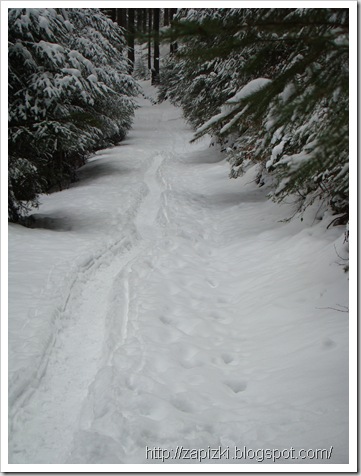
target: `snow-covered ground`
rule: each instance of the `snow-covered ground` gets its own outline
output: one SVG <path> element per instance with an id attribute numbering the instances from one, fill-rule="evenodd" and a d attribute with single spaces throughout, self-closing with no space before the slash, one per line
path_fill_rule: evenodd
<path id="1" fill-rule="evenodd" d="M 254 185 L 255 168 L 238 180 L 228 180 L 228 166 L 206 139 L 191 145 L 192 133 L 181 118 L 181 111 L 166 103 L 154 105 L 146 98 L 140 98 L 134 128 L 120 146 L 98 152 L 80 172 L 80 181 L 67 190 L 43 197 L 32 229 L 9 225 L 9 463 L 163 463 L 196 463 L 202 456 L 222 456 L 203 463 L 259 463 L 263 449 L 285 450 L 278 463 L 348 463 L 348 312 L 348 275 L 342 270 L 347 253 L 343 227 L 327 227 L 333 217 L 316 220 L 317 206 L 306 213 L 303 220 L 281 221 L 292 214 L 292 205 L 277 205 L 266 199 L 267 190 Z M 330 458 L 311 459 L 315 449 L 328 449 Z M 235 459 L 246 446 L 249 459 Z M 143 83 L 146 95 L 155 94 L 149 83 Z"/>

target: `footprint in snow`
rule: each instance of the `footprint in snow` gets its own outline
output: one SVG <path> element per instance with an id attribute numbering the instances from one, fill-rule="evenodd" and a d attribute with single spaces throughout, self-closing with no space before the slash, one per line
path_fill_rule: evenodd
<path id="1" fill-rule="evenodd" d="M 233 392 L 237 394 L 246 390 L 247 386 L 247 382 L 242 380 L 229 380 L 224 382 L 226 386 L 228 386 Z"/>
<path id="2" fill-rule="evenodd" d="M 234 357 L 229 353 L 223 353 L 213 358 L 212 361 L 215 365 L 218 365 L 223 366 L 224 364 L 229 365 L 233 363 L 234 364 L 236 364 Z"/>
<path id="3" fill-rule="evenodd" d="M 172 398 L 171 402 L 174 407 L 180 411 L 184 413 L 191 413 L 195 412 L 193 407 L 186 398 L 187 397 L 178 396 L 173 398 Z"/>
<path id="4" fill-rule="evenodd" d="M 221 358 L 226 365 L 227 363 L 227 365 L 232 363 L 233 361 L 234 363 L 234 358 L 231 354 L 227 353 L 223 353 L 222 355 L 221 353 Z"/>
<path id="5" fill-rule="evenodd" d="M 173 323 L 173 321 L 170 317 L 162 315 L 159 318 L 160 321 L 164 324 L 169 325 Z"/>

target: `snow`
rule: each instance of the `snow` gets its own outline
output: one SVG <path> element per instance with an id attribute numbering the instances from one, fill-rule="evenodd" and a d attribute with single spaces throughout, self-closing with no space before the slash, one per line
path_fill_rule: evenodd
<path id="1" fill-rule="evenodd" d="M 294 170 L 301 166 L 306 162 L 310 161 L 313 157 L 313 153 L 308 153 L 303 150 L 303 151 L 297 154 L 287 155 L 286 153 L 282 158 L 282 159 L 278 161 L 277 166 L 281 165 L 285 165 L 285 164 L 289 166 L 291 170 Z"/>
<path id="2" fill-rule="evenodd" d="M 98 80 L 95 74 L 92 74 L 87 77 L 88 81 L 95 83 L 98 81 Z"/>
<path id="3" fill-rule="evenodd" d="M 280 95 L 281 100 L 285 103 L 286 103 L 295 92 L 295 87 L 293 83 L 290 83 L 286 85 L 284 89 Z"/>
<path id="4" fill-rule="evenodd" d="M 62 68 L 61 71 L 67 74 L 72 75 L 77 77 L 81 77 L 81 71 L 80 73 L 79 69 L 73 68 Z M 92 76 L 94 76 L 93 74 Z"/>
<path id="5" fill-rule="evenodd" d="M 44 41 L 45 40 L 41 40 L 36 44 L 36 48 L 41 49 L 43 53 L 49 57 L 52 61 L 57 62 L 60 64 L 64 61 L 64 49 L 61 45 Z"/>
<path id="6" fill-rule="evenodd" d="M 259 91 L 268 85 L 272 82 L 270 79 L 264 78 L 257 78 L 252 80 L 243 87 L 231 98 L 227 100 L 226 104 L 236 104 L 243 100 Z"/>
<path id="7" fill-rule="evenodd" d="M 240 118 L 248 108 L 248 105 L 246 105 L 241 111 L 234 116 L 230 122 L 228 122 L 225 126 L 224 125 L 220 131 L 220 134 L 224 134 L 234 125 L 235 125 Z"/>
<path id="8" fill-rule="evenodd" d="M 266 166 L 267 170 L 268 169 L 273 165 L 275 160 L 282 154 L 286 142 L 285 138 L 278 143 L 278 144 L 273 147 L 271 154 L 271 158 L 267 161 Z"/>
<path id="9" fill-rule="evenodd" d="M 48 35 L 51 35 L 49 28 L 49 22 L 46 17 L 42 16 L 39 16 L 39 27 L 44 29 Z"/>
<path id="10" fill-rule="evenodd" d="M 197 139 L 201 134 L 219 121 L 224 119 L 233 113 L 241 101 L 261 90 L 269 84 L 271 83 L 271 80 L 266 78 L 258 78 L 253 80 L 252 80 L 244 86 L 233 96 L 226 101 L 224 106 L 221 107 L 221 112 L 217 114 L 204 123 L 202 126 L 197 129 L 196 134 Z M 246 105 L 241 111 L 237 113 L 235 117 L 220 130 L 222 134 L 232 127 L 243 114 L 247 110 L 248 106 Z"/>
<path id="11" fill-rule="evenodd" d="M 196 459 L 177 459 L 184 449 L 194 449 L 199 457 L 201 449 L 228 448 L 230 459 L 205 460 L 201 463 L 236 464 L 257 463 L 257 459 L 239 460 L 231 459 L 235 448 L 262 449 L 332 449 L 332 459 L 276 460 L 280 463 L 327 464 L 348 463 L 348 275 L 342 270 L 348 247 L 344 240 L 345 227 L 327 227 L 333 217 L 316 220 L 317 203 L 303 217 L 284 222 L 293 212 L 291 205 L 279 205 L 267 200 L 268 189 L 254 185 L 255 168 L 250 168 L 241 179 L 228 180 L 228 165 L 215 149 L 208 148 L 208 138 L 190 145 L 192 134 L 183 121 L 181 111 L 166 103 L 154 105 L 148 98 L 156 94 L 148 82 L 143 82 L 145 96 L 140 99 L 133 130 L 119 146 L 100 151 L 80 170 L 80 181 L 63 191 L 42 197 L 40 209 L 33 212 L 33 228 L 9 225 L 9 460 L 10 464 L 75 464 L 162 463 L 156 448 L 167 450 L 165 464 L 197 463 Z"/>

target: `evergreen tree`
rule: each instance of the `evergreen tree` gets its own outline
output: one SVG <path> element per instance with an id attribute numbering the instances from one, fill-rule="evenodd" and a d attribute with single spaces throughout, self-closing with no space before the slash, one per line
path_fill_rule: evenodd
<path id="1" fill-rule="evenodd" d="M 116 22 L 117 20 L 117 9 L 115 8 L 101 8 L 100 11 L 110 18 L 113 22 Z"/>
<path id="2" fill-rule="evenodd" d="M 17 222 L 30 205 L 36 205 L 38 195 L 47 191 L 55 185 L 62 186 L 73 179 L 75 169 L 84 162 L 88 152 L 121 141 L 131 125 L 135 106 L 132 98 L 137 92 L 137 85 L 127 74 L 128 63 L 122 52 L 125 46 L 122 30 L 97 9 L 9 9 L 9 219 Z"/>
<path id="3" fill-rule="evenodd" d="M 300 198 L 300 210 L 319 197 L 330 203 L 333 210 L 347 220 L 348 206 L 348 9 L 291 9 L 184 9 L 179 12 L 172 32 L 182 43 L 177 53 L 170 58 L 163 73 L 163 97 L 168 94 L 175 103 L 182 105 L 186 117 L 198 129 L 194 138 L 210 133 L 227 146 L 232 178 L 242 173 L 245 163 L 256 160 L 261 166 L 260 182 L 264 183 L 261 174 L 269 173 L 277 179 L 273 197 L 279 200 L 290 194 Z"/>

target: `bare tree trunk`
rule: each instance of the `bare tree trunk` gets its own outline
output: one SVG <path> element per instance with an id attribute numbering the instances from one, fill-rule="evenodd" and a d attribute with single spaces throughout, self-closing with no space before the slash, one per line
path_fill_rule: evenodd
<path id="1" fill-rule="evenodd" d="M 166 8 L 164 10 L 164 26 L 168 26 L 170 21 L 169 18 L 169 10 L 170 9 Z"/>
<path id="2" fill-rule="evenodd" d="M 126 29 L 127 27 L 127 9 L 116 9 L 116 22 L 122 27 Z"/>
<path id="3" fill-rule="evenodd" d="M 143 19 L 143 9 L 136 9 L 136 30 L 137 32 L 141 32 L 142 31 Z"/>
<path id="4" fill-rule="evenodd" d="M 151 56 L 152 50 L 151 46 L 152 30 L 153 26 L 152 25 L 152 17 L 153 9 L 147 9 L 148 11 L 148 69 L 151 70 L 152 68 L 152 60 L 151 62 L 152 54 Z"/>
<path id="5" fill-rule="evenodd" d="M 170 46 L 170 53 L 172 54 L 176 52 L 178 48 L 177 42 L 175 41 L 171 41 Z M 172 8 L 170 9 L 169 10 L 169 17 L 171 23 L 173 19 L 177 12 L 177 8 Z"/>
<path id="6" fill-rule="evenodd" d="M 130 73 L 132 73 L 134 69 L 135 53 L 134 54 L 135 21 L 135 9 L 128 9 L 128 33 L 127 37 L 128 43 L 128 58 L 131 62 L 130 67 Z"/>
<path id="7" fill-rule="evenodd" d="M 147 9 L 142 9 L 143 12 L 142 17 L 143 22 L 142 23 L 142 33 L 145 35 L 147 32 Z"/>
<path id="8" fill-rule="evenodd" d="M 159 84 L 159 58 L 160 54 L 159 43 L 159 37 L 160 15 L 160 9 L 156 8 L 153 9 L 154 21 L 154 74 L 152 69 L 152 84 Z"/>

